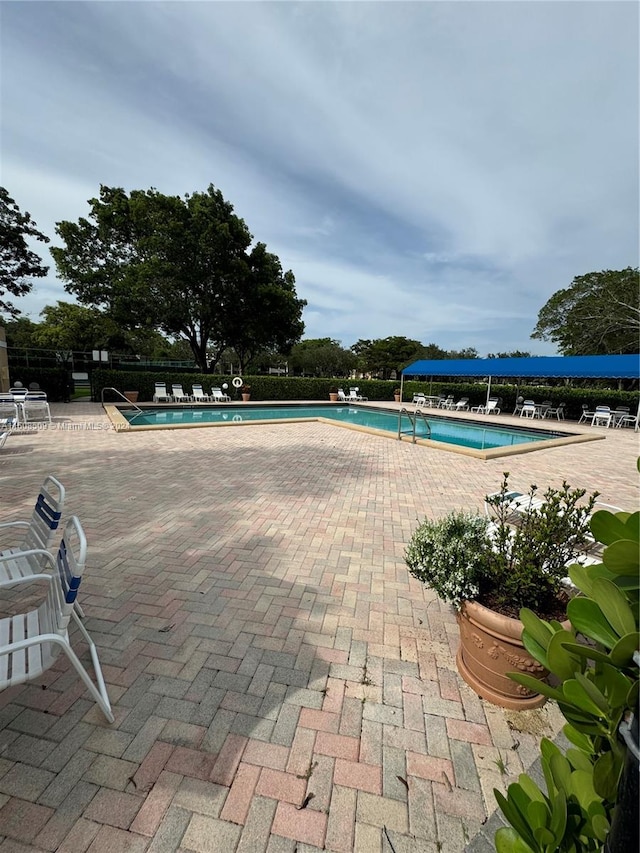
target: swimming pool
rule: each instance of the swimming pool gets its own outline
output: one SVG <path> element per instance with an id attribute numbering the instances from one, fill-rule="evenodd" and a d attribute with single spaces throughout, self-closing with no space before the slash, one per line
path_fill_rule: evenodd
<path id="1" fill-rule="evenodd" d="M 380 409 L 360 406 L 302 405 L 278 405 L 264 406 L 252 404 L 239 406 L 226 405 L 202 408 L 152 408 L 141 411 L 119 410 L 132 428 L 222 425 L 262 422 L 274 420 L 295 420 L 320 419 L 337 422 L 343 426 L 380 431 L 398 436 L 398 410 Z M 431 441 L 472 451 L 484 451 L 513 449 L 523 451 L 527 445 L 537 445 L 551 441 L 583 438 L 563 432 L 535 429 L 444 417 L 426 413 L 426 420 L 418 417 L 416 427 L 416 438 L 421 441 Z M 409 418 L 403 414 L 401 430 L 403 436 L 411 436 L 413 431 Z"/>

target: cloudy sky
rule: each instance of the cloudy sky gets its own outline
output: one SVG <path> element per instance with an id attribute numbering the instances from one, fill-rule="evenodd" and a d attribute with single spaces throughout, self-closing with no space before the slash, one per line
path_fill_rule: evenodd
<path id="1" fill-rule="evenodd" d="M 276 2 L 14 2 L 0 2 L 1 64 L 1 183 L 56 244 L 55 221 L 83 217 L 100 184 L 183 195 L 215 184 L 259 239 L 295 274 L 298 294 L 307 300 L 305 337 L 332 337 L 349 346 L 359 339 L 402 335 L 449 349 L 474 346 L 481 352 L 517 349 L 553 355 L 553 345 L 529 340 L 539 310 L 551 294 L 585 272 L 638 265 L 638 4 L 634 2 Z M 36 321 L 43 306 L 68 297 L 52 264 L 48 278 L 18 304 Z"/>

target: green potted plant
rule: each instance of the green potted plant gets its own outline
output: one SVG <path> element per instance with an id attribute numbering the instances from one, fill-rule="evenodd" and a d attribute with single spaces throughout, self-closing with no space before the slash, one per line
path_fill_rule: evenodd
<path id="1" fill-rule="evenodd" d="M 243 402 L 246 402 L 250 400 L 251 386 L 247 385 L 248 384 L 243 384 L 240 389 L 241 393 Z"/>
<path id="2" fill-rule="evenodd" d="M 338 400 L 338 388 L 336 387 L 330 387 L 329 392 L 329 398 L 331 402 L 337 402 Z"/>
<path id="3" fill-rule="evenodd" d="M 602 851 L 621 853 L 638 848 L 638 696 L 640 680 L 639 629 L 640 513 L 598 511 L 590 521 L 594 537 L 605 546 L 601 564 L 570 567 L 570 578 L 580 593 L 568 603 L 568 628 L 540 619 L 528 609 L 522 609 L 523 641 L 530 654 L 554 674 L 558 686 L 542 685 L 542 692 L 556 700 L 567 721 L 563 732 L 571 745 L 565 753 L 545 738 L 541 744 L 541 760 L 546 789 L 542 790 L 526 773 L 508 787 L 507 796 L 495 791 L 497 802 L 511 826 L 498 830 L 495 841 L 497 853 L 534 853 Z M 523 686 L 532 686 L 528 675 L 514 672 L 512 679 Z"/>
<path id="4" fill-rule="evenodd" d="M 400 388 L 396 388 L 395 390 L 394 388 L 394 401 L 397 403 L 401 402 L 401 390 Z"/>
<path id="5" fill-rule="evenodd" d="M 500 491 L 485 499 L 493 514 L 493 520 L 477 514 L 453 512 L 438 520 L 425 519 L 415 531 L 407 547 L 405 557 L 410 573 L 435 590 L 438 595 L 456 607 L 460 636 L 457 664 L 461 675 L 478 695 L 498 705 L 517 710 L 539 707 L 547 698 L 529 685 L 518 684 L 507 676 L 514 668 L 542 680 L 547 674 L 545 667 L 528 653 L 521 641 L 523 626 L 517 614 L 526 604 L 543 617 L 564 620 L 568 598 L 563 583 L 569 563 L 575 560 L 588 541 L 590 515 L 597 495 L 593 495 L 584 503 L 580 503 L 586 493 L 584 489 L 571 489 L 566 482 L 560 489 L 547 489 L 542 501 L 536 499 L 537 487 L 532 486 L 522 505 L 520 522 L 516 527 L 510 523 L 511 505 L 508 477 L 505 473 Z"/>

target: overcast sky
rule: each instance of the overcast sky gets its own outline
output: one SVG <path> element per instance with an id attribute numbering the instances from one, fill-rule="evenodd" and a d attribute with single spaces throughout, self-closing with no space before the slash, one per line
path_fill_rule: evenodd
<path id="1" fill-rule="evenodd" d="M 553 293 L 586 272 L 638 265 L 638 6 L 637 2 L 153 2 L 12 2 L 0 2 L 2 157 L 1 183 L 56 245 L 54 222 L 88 215 L 87 199 L 97 196 L 100 184 L 183 195 L 215 184 L 259 239 L 295 274 L 298 295 L 307 300 L 305 337 L 333 337 L 349 347 L 358 339 L 402 335 L 449 349 L 475 346 L 479 352 L 519 349 L 553 355 L 553 345 L 529 340 L 540 308 Z M 51 262 L 48 279 L 37 281 L 33 294 L 15 302 L 36 321 L 43 306 L 67 296 Z"/>

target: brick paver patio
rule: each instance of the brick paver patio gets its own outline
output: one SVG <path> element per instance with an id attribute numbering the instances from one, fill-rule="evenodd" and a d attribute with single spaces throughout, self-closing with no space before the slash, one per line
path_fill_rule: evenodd
<path id="1" fill-rule="evenodd" d="M 602 492 L 602 501 L 631 508 L 638 505 L 637 433 L 610 429 L 605 440 L 487 462 L 316 423 L 119 434 L 107 429 L 58 429 L 11 436 L 0 456 L 0 521 L 28 516 L 44 474 L 55 473 L 67 487 L 66 514 L 79 514 L 90 542 L 87 574 L 80 591 L 88 628 L 98 646 L 117 722 L 109 727 L 64 661 L 39 682 L 0 692 L 0 851 L 34 851 L 257 853 L 461 851 L 494 807 L 493 791 L 535 760 L 540 734 L 554 734 L 562 722 L 553 707 L 524 714 L 504 712 L 482 701 L 459 678 L 455 666 L 457 631 L 453 612 L 407 574 L 402 552 L 419 519 L 459 508 L 481 509 L 484 494 L 497 488 L 503 470 L 510 470 L 512 486 L 571 484 Z M 56 425 L 107 424 L 102 408 L 94 403 L 53 406 Z M 1 593 L 2 615 L 37 599 L 40 590 Z"/>

